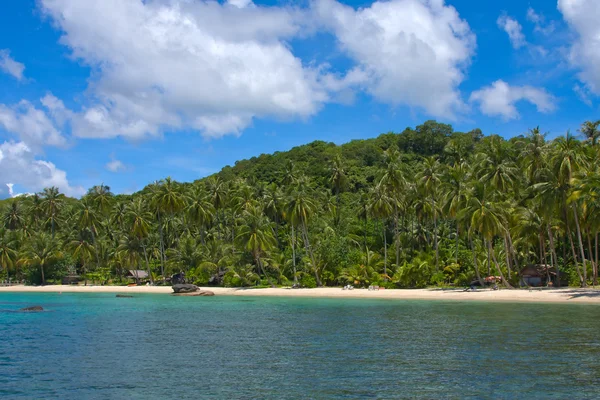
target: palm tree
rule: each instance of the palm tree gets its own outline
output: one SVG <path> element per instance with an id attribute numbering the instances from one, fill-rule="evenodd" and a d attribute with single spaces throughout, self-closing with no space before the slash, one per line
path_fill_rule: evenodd
<path id="1" fill-rule="evenodd" d="M 394 203 L 392 198 L 388 194 L 387 188 L 380 183 L 371 190 L 369 208 L 372 214 L 375 218 L 379 218 L 382 222 L 384 245 L 384 274 L 387 275 L 387 248 L 386 221 L 392 213 L 394 209 Z"/>
<path id="2" fill-rule="evenodd" d="M 271 223 L 258 207 L 253 207 L 244 211 L 243 216 L 244 224 L 240 228 L 237 238 L 244 248 L 252 254 L 258 268 L 267 279 L 270 285 L 273 286 L 270 278 L 266 273 L 261 258 L 265 253 L 273 249 L 276 245 L 276 241 L 273 235 Z"/>
<path id="3" fill-rule="evenodd" d="M 510 288 L 511 286 L 505 278 L 499 265 L 496 259 L 492 244 L 493 240 L 496 235 L 504 235 L 505 225 L 504 227 L 501 212 L 496 205 L 489 198 L 489 190 L 487 190 L 481 185 L 477 185 L 474 190 L 468 201 L 464 211 L 469 217 L 470 233 L 477 232 L 481 235 L 488 249 L 488 264 L 490 255 L 491 256 L 499 274 L 502 278 L 503 283 Z"/>
<path id="4" fill-rule="evenodd" d="M 337 217 L 335 221 L 335 225 L 339 227 L 339 220 L 340 200 L 340 195 L 346 184 L 347 180 L 346 172 L 340 155 L 336 155 L 331 164 L 330 169 L 330 176 L 329 181 L 334 191 L 336 198 L 336 205 L 338 210 Z"/>
<path id="5" fill-rule="evenodd" d="M 128 205 L 125 217 L 130 228 L 129 232 L 131 236 L 138 240 L 135 243 L 130 239 L 125 249 L 129 249 L 131 244 L 139 245 L 142 250 L 148 274 L 151 284 L 153 284 L 152 272 L 148 260 L 146 239 L 149 235 L 150 227 L 150 223 L 152 216 L 150 212 L 146 210 L 142 199 L 138 199 L 129 205 Z M 127 256 L 129 261 L 133 261 L 132 256 Z"/>
<path id="6" fill-rule="evenodd" d="M 182 210 L 185 206 L 185 199 L 178 184 L 169 177 L 159 182 L 156 188 L 151 201 L 154 209 L 155 209 L 158 220 L 160 240 L 161 264 L 161 274 L 164 280 L 166 258 L 163 223 L 162 219 L 165 214 L 167 217 L 167 223 L 172 223 L 173 221 L 174 214 Z"/>
<path id="7" fill-rule="evenodd" d="M 434 242 L 435 256 L 436 270 L 439 270 L 439 254 L 438 237 L 437 214 L 436 198 L 441 180 L 441 166 L 436 157 L 430 157 L 424 160 L 422 171 L 417 176 L 419 185 L 423 188 L 425 194 L 429 196 L 431 204 L 431 208 L 433 213 L 434 227 Z"/>
<path id="8" fill-rule="evenodd" d="M 85 281 L 85 285 L 87 286 L 87 271 L 86 266 L 93 258 L 96 253 L 96 246 L 89 242 L 86 237 L 86 230 L 79 232 L 78 236 L 72 240 L 67 244 L 67 248 L 69 248 L 72 254 L 75 259 L 80 261 L 82 265 L 83 273 Z"/>
<path id="9" fill-rule="evenodd" d="M 7 280 L 9 279 L 9 271 L 14 265 L 17 258 L 16 245 L 14 238 L 3 228 L 0 228 L 0 266 L 6 270 Z"/>
<path id="10" fill-rule="evenodd" d="M 403 200 L 401 195 L 402 191 L 407 185 L 407 181 L 405 175 L 405 169 L 401 160 L 401 156 L 399 152 L 396 148 L 390 148 L 384 154 L 386 165 L 385 172 L 381 180 L 381 182 L 386 188 L 393 203 L 394 213 L 394 238 L 395 244 L 396 266 L 399 266 L 400 243 L 399 230 L 399 209 Z"/>
<path id="11" fill-rule="evenodd" d="M 8 229 L 12 230 L 16 230 L 21 228 L 26 225 L 25 218 L 23 214 L 22 201 L 17 199 L 12 201 L 3 216 L 3 226 Z"/>
<path id="12" fill-rule="evenodd" d="M 442 182 L 444 204 L 443 209 L 444 213 L 455 220 L 456 228 L 455 236 L 456 244 L 455 262 L 458 263 L 459 237 L 459 233 L 458 212 L 465 206 L 468 197 L 467 186 L 467 182 L 470 176 L 466 166 L 464 163 L 458 163 L 446 170 L 443 175 L 441 180 Z"/>
<path id="13" fill-rule="evenodd" d="M 306 250 L 310 257 L 316 282 L 318 286 L 322 286 L 318 273 L 316 261 L 310 242 L 308 234 L 308 225 L 310 220 L 316 209 L 314 198 L 309 191 L 309 186 L 306 184 L 299 184 L 297 188 L 291 194 L 288 203 L 288 208 L 292 226 L 298 226 L 304 241 Z"/>
<path id="14" fill-rule="evenodd" d="M 46 219 L 50 223 L 51 229 L 51 233 L 53 240 L 55 236 L 55 226 L 64 203 L 64 196 L 60 194 L 58 188 L 54 187 L 46 188 L 40 194 L 42 198 L 41 202 L 41 206 L 44 211 Z"/>
<path id="15" fill-rule="evenodd" d="M 188 201 L 187 210 L 187 214 L 192 222 L 198 224 L 202 243 L 205 244 L 205 232 L 206 228 L 212 221 L 214 217 L 214 208 L 206 192 L 199 186 L 195 186 L 190 189 L 187 195 Z"/>
<path id="16" fill-rule="evenodd" d="M 600 136 L 600 131 L 598 128 L 600 125 L 600 120 L 595 121 L 586 121 L 581 125 L 580 131 L 594 147 L 597 143 L 598 139 Z"/>
<path id="17" fill-rule="evenodd" d="M 24 265 L 39 267 L 41 274 L 42 285 L 45 285 L 45 268 L 50 264 L 59 258 L 60 254 L 58 248 L 58 244 L 54 238 L 42 232 L 40 232 L 33 237 L 26 247 L 19 262 Z"/>

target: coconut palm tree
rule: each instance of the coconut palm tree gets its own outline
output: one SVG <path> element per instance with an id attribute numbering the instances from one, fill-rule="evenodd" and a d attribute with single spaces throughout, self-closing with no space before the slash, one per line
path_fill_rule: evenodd
<path id="1" fill-rule="evenodd" d="M 147 248 L 147 243 L 146 243 L 150 230 L 152 214 L 146 210 L 145 205 L 142 199 L 138 199 L 128 205 L 126 211 L 125 219 L 128 223 L 129 228 L 129 234 L 139 242 L 134 242 L 129 240 L 130 244 L 139 245 L 142 251 L 148 274 L 151 283 L 154 283 L 148 259 Z M 133 260 L 131 256 L 127 256 L 129 261 Z"/>
<path id="2" fill-rule="evenodd" d="M 14 265 L 17 258 L 16 243 L 14 237 L 5 229 L 0 227 L 0 267 L 6 270 L 7 279 L 9 279 L 9 271 Z"/>
<path id="3" fill-rule="evenodd" d="M 322 284 L 318 273 L 316 261 L 312 247 L 311 248 L 308 232 L 308 225 L 312 216 L 316 211 L 316 204 L 314 200 L 314 197 L 310 191 L 310 185 L 302 178 L 301 178 L 297 188 L 291 192 L 287 207 L 292 225 L 299 227 L 301 235 L 303 238 L 306 250 L 310 257 L 316 282 L 318 286 L 322 286 Z"/>
<path id="4" fill-rule="evenodd" d="M 87 286 L 87 266 L 89 262 L 93 259 L 96 254 L 96 246 L 88 240 L 86 233 L 91 232 L 87 230 L 79 230 L 77 237 L 72 240 L 67 244 L 67 248 L 71 251 L 72 256 L 77 260 L 81 262 L 85 281 L 85 285 Z"/>
<path id="5" fill-rule="evenodd" d="M 585 136 L 587 141 L 589 141 L 594 147 L 597 143 L 598 139 L 600 136 L 600 131 L 598 128 L 600 125 L 600 120 L 595 121 L 585 121 L 580 128 L 580 132 Z"/>
<path id="6" fill-rule="evenodd" d="M 373 188 L 369 194 L 370 198 L 369 207 L 370 212 L 373 217 L 381 220 L 383 233 L 384 247 L 384 274 L 387 275 L 387 245 L 386 222 L 390 215 L 392 215 L 394 208 L 394 200 L 389 196 L 387 188 L 380 183 Z"/>
<path id="7" fill-rule="evenodd" d="M 164 234 L 163 218 L 166 218 L 166 224 L 173 223 L 174 214 L 184 209 L 186 201 L 178 183 L 173 181 L 171 177 L 168 177 L 163 180 L 158 182 L 151 199 L 151 203 L 156 213 L 158 221 L 160 242 L 161 262 L 161 275 L 164 280 L 166 258 Z"/>
<path id="8" fill-rule="evenodd" d="M 347 178 L 345 168 L 339 153 L 333 160 L 330 166 L 330 175 L 329 182 L 334 192 L 336 199 L 336 206 L 338 210 L 337 217 L 335 221 L 335 225 L 339 227 L 340 203 L 341 200 L 340 195 L 344 189 L 347 182 Z"/>
<path id="9" fill-rule="evenodd" d="M 51 226 L 51 233 L 53 240 L 55 237 L 56 224 L 60 216 L 59 214 L 64 204 L 64 196 L 60 194 L 58 188 L 54 187 L 46 188 L 40 193 L 41 199 L 41 207 L 44 211 L 44 213 L 46 220 Z"/>
<path id="10" fill-rule="evenodd" d="M 45 232 L 40 232 L 32 237 L 26 246 L 19 261 L 23 265 L 33 267 L 37 267 L 40 269 L 42 285 L 45 285 L 45 268 L 60 257 L 60 253 L 58 243 L 52 236 L 48 236 Z"/>
<path id="11" fill-rule="evenodd" d="M 258 268 L 267 279 L 270 285 L 273 286 L 270 278 L 266 273 L 261 259 L 265 254 L 273 249 L 276 245 L 276 241 L 273 235 L 272 224 L 259 207 L 254 207 L 244 210 L 243 217 L 244 223 L 240 228 L 238 234 L 237 239 L 244 249 L 251 253 L 255 261 Z"/>
<path id="12" fill-rule="evenodd" d="M 437 205 L 436 203 L 442 176 L 441 166 L 436 157 L 428 157 L 424 162 L 421 171 L 417 176 L 417 182 L 423 189 L 425 194 L 429 197 L 431 204 L 431 209 L 433 213 L 434 231 L 433 235 L 434 237 L 435 262 L 436 270 L 439 270 L 439 253 L 438 236 Z"/>
<path id="13" fill-rule="evenodd" d="M 199 226 L 201 240 L 203 245 L 205 243 L 205 235 L 206 227 L 212 222 L 215 213 L 213 205 L 210 200 L 207 193 L 203 189 L 201 186 L 193 186 L 188 192 L 187 196 L 188 202 L 186 211 L 191 221 Z"/>

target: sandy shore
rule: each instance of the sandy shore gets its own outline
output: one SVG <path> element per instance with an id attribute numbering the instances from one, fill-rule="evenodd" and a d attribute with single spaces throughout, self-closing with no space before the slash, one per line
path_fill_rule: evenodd
<path id="1" fill-rule="evenodd" d="M 466 292 L 462 289 L 391 289 L 372 291 L 365 289 L 343 290 L 339 288 L 298 289 L 282 288 L 255 289 L 243 288 L 212 288 L 201 288 L 211 290 L 217 295 L 236 296 L 271 296 L 294 297 L 353 298 L 420 300 L 488 301 L 495 302 L 528 302 L 551 303 L 600 303 L 600 290 L 568 288 L 560 289 L 524 289 L 508 290 L 504 289 L 495 291 L 484 289 Z M 53 285 L 41 287 L 23 286 L 0 287 L 0 293 L 7 292 L 22 293 L 26 292 L 57 293 L 117 293 L 140 294 L 144 293 L 167 294 L 173 293 L 170 287 L 152 286 L 123 287 L 115 286 L 70 286 Z"/>

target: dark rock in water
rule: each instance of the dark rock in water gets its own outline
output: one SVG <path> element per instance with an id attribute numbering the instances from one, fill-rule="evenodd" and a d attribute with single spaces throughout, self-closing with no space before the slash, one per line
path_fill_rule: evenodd
<path id="1" fill-rule="evenodd" d="M 33 312 L 44 311 L 43 307 L 39 306 L 34 306 L 30 307 L 23 308 L 19 311 L 26 311 Z"/>
<path id="2" fill-rule="evenodd" d="M 206 290 L 197 290 L 199 291 L 191 292 L 184 292 L 174 293 L 171 295 L 178 296 L 215 296 L 214 292 Z"/>
<path id="3" fill-rule="evenodd" d="M 198 291 L 199 289 L 196 285 L 190 284 L 177 284 L 172 286 L 174 293 L 189 293 Z"/>
<path id="4" fill-rule="evenodd" d="M 133 296 L 129 295 L 121 294 L 117 294 L 116 297 L 119 298 L 133 298 Z"/>

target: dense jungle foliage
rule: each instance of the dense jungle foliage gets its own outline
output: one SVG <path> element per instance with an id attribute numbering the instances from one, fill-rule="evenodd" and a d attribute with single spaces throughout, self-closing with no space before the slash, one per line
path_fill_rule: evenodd
<path id="1" fill-rule="evenodd" d="M 538 127 L 508 141 L 497 135 L 485 136 L 477 129 L 467 133 L 455 132 L 450 125 L 429 121 L 413 129 L 340 145 L 318 141 L 283 152 L 242 160 L 214 175 L 191 183 L 178 183 L 169 178 L 151 184 L 133 195 L 113 195 L 106 185 L 95 186 L 81 199 L 67 198 L 52 187 L 39 193 L 0 201 L 0 278 L 38 284 L 61 280 L 62 276 L 77 275 L 88 281 L 105 284 L 124 284 L 126 270 L 147 270 L 153 283 L 163 282 L 165 277 L 183 271 L 192 283 L 240 286 L 300 284 L 305 287 L 343 285 L 411 288 L 432 285 L 466 285 L 491 275 L 500 276 L 505 286 L 518 285 L 520 271 L 527 265 L 545 266 L 546 274 L 555 273 L 556 281 L 584 287 L 597 281 L 600 186 L 598 122 L 584 122 L 578 138 L 568 133 L 549 142 Z"/>

